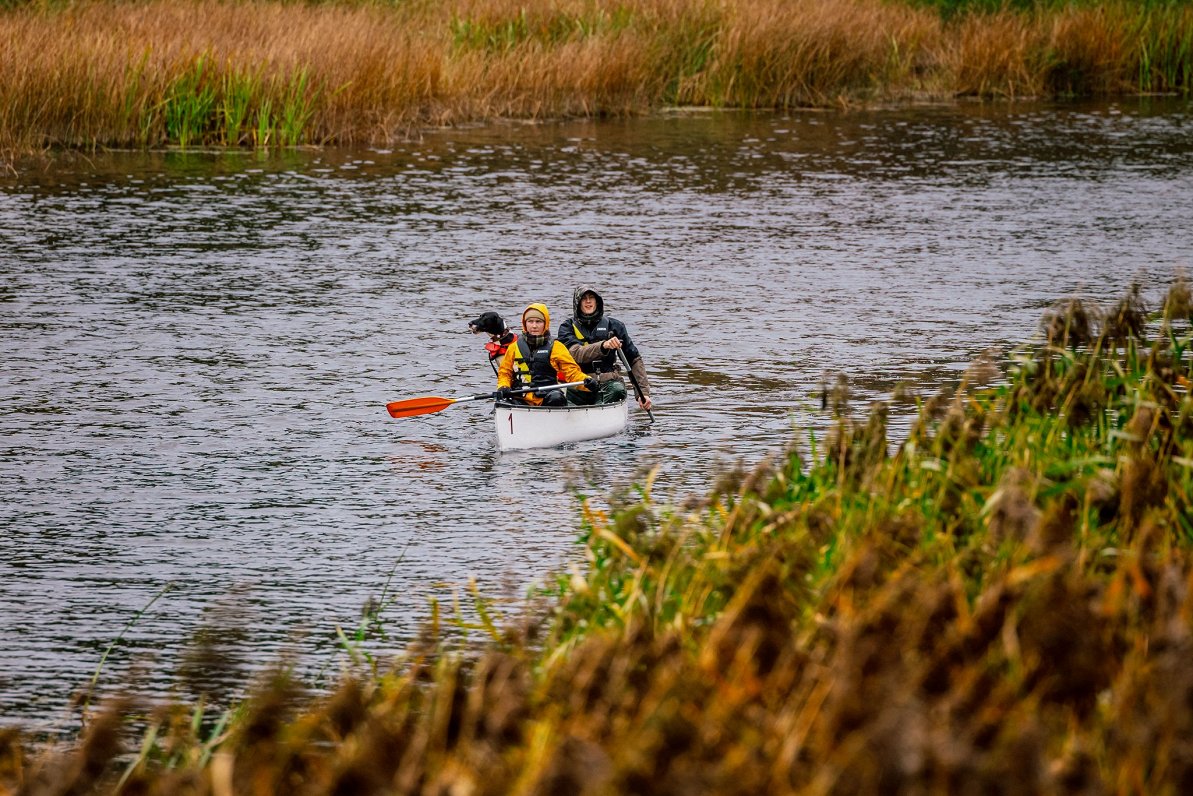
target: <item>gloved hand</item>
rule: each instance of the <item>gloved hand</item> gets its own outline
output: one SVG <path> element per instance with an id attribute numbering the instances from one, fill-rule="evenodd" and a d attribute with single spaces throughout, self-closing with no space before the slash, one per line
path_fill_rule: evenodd
<path id="1" fill-rule="evenodd" d="M 508 387 L 501 387 L 496 390 L 496 400 L 503 402 L 509 402 L 512 398 L 512 389 Z"/>
<path id="2" fill-rule="evenodd" d="M 599 381 L 595 376 L 589 376 L 584 379 L 583 385 L 585 389 L 591 392 L 597 392 L 600 386 Z"/>

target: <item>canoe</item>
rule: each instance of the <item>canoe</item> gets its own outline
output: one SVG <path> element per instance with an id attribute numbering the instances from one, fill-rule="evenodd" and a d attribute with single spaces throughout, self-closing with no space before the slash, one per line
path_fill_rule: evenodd
<path id="1" fill-rule="evenodd" d="M 551 447 L 566 443 L 600 438 L 617 434 L 625 428 L 628 418 L 627 400 L 612 404 L 550 408 L 515 405 L 498 402 L 495 409 L 495 423 L 499 451 Z"/>

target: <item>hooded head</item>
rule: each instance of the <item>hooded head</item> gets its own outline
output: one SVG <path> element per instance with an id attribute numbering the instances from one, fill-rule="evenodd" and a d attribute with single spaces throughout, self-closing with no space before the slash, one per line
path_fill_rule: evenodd
<path id="1" fill-rule="evenodd" d="M 544 343 L 550 337 L 550 317 L 548 309 L 544 304 L 535 303 L 527 306 L 522 315 L 522 322 L 525 338 L 529 345 L 536 348 Z M 543 333 L 538 335 L 532 334 L 526 329 L 527 319 L 540 319 L 544 322 Z"/>
<path id="2" fill-rule="evenodd" d="M 523 328 L 525 328 L 525 324 L 528 317 L 541 317 L 548 329 L 550 326 L 550 317 L 548 308 L 544 304 L 538 303 L 534 303 L 527 306 L 522 315 Z"/>
<path id="3" fill-rule="evenodd" d="M 603 316 L 604 309 L 602 297 L 595 289 L 587 285 L 581 285 L 575 289 L 573 296 L 573 310 L 575 319 L 585 324 L 596 324 Z M 584 313 L 581 307 L 581 301 L 586 294 L 590 294 L 595 298 L 596 304 L 595 310 L 590 313 Z"/>

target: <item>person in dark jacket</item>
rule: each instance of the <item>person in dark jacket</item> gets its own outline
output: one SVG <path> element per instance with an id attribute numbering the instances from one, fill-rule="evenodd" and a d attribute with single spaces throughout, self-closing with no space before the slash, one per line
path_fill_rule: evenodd
<path id="1" fill-rule="evenodd" d="M 583 371 L 596 377 L 601 387 L 595 392 L 568 394 L 569 401 L 576 404 L 611 403 L 624 399 L 627 393 L 620 366 L 619 349 L 628 362 L 632 376 L 642 391 L 638 404 L 647 411 L 652 407 L 650 388 L 641 354 L 632 341 L 624 323 L 604 314 L 603 299 L 595 289 L 583 284 L 573 292 L 573 316 L 566 319 L 559 326 L 557 340 L 565 345 Z"/>

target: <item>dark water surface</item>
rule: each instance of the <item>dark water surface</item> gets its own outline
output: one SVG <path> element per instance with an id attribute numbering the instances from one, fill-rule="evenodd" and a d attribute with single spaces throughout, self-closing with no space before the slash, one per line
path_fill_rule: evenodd
<path id="1" fill-rule="evenodd" d="M 925 393 L 953 380 L 978 352 L 1031 338 L 1044 307 L 1073 293 L 1109 302 L 1137 279 L 1153 302 L 1193 255 L 1193 115 L 1186 101 L 1095 106 L 956 107 L 779 115 L 679 113 L 649 119 L 449 130 L 394 149 L 283 153 L 114 153 L 58 160 L 0 176 L 0 532 L 0 718 L 57 731 L 76 726 L 67 699 L 90 680 L 109 644 L 120 637 L 99 674 L 105 692 L 135 678 L 143 692 L 185 694 L 210 675 L 187 654 L 203 638 L 229 647 L 243 674 L 294 650 L 309 674 L 341 666 L 334 628 L 351 633 L 369 599 L 397 597 L 382 614 L 388 636 L 365 645 L 377 655 L 397 651 L 428 613 L 428 598 L 448 599 L 474 579 L 485 594 L 518 599 L 531 583 L 577 559 L 577 490 L 599 503 L 656 464 L 661 500 L 702 492 L 718 466 L 779 451 L 793 430 L 823 427 L 816 396 L 825 373 L 848 372 L 863 404 L 908 379 Z M 514 319 L 529 301 L 545 301 L 560 321 L 579 280 L 603 286 L 610 313 L 626 322 L 645 355 L 657 391 L 654 427 L 635 410 L 628 433 L 610 440 L 539 452 L 499 455 L 485 406 L 466 403 L 420 419 L 391 420 L 385 402 L 425 394 L 459 396 L 490 388 L 493 377 L 465 321 L 490 308 Z"/>

